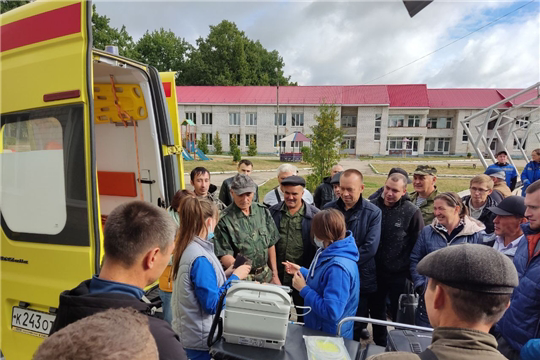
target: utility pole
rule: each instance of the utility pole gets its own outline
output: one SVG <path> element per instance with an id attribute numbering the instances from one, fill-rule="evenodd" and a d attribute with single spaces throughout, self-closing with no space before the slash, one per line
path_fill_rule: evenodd
<path id="1" fill-rule="evenodd" d="M 276 68 L 277 80 L 277 105 L 277 109 L 276 120 L 277 130 L 276 141 L 278 148 L 278 155 L 279 157 L 281 153 L 280 151 L 279 132 L 279 123 L 280 119 L 279 108 L 279 70 L 280 69 Z"/>

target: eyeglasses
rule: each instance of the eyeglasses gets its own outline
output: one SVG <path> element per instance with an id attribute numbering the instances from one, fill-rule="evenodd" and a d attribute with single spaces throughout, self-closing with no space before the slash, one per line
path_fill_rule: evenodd
<path id="1" fill-rule="evenodd" d="M 470 192 L 474 192 L 485 193 L 489 191 L 489 189 L 485 189 L 473 187 L 471 187 L 470 190 Z"/>

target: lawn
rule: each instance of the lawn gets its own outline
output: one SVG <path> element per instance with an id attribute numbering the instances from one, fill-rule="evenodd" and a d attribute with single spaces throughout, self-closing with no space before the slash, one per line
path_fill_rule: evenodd
<path id="1" fill-rule="evenodd" d="M 433 164 L 436 168 L 438 174 L 468 175 L 475 175 L 484 173 L 484 169 L 481 165 L 477 165 L 475 169 L 472 164 L 461 164 L 457 165 L 452 163 L 450 168 L 445 164 Z M 414 171 L 419 164 L 388 163 L 372 163 L 373 167 L 381 173 L 388 173 L 392 167 L 400 167 L 404 169 L 409 173 L 415 172 Z M 524 168 L 518 167 L 518 171 L 521 172 Z"/>
<path id="2" fill-rule="evenodd" d="M 409 162 L 437 161 L 458 160 L 462 160 L 469 159 L 464 156 L 437 156 L 415 157 L 410 157 L 388 156 L 376 156 L 374 157 L 359 157 L 358 160 L 377 161 L 385 161 L 394 162 L 398 161 Z M 471 160 L 477 160 L 477 158 L 471 158 Z"/>
<path id="3" fill-rule="evenodd" d="M 211 172 L 233 171 L 237 170 L 237 164 L 232 161 L 232 157 L 224 158 L 219 157 L 208 161 L 197 160 L 191 161 L 184 161 L 184 172 L 188 173 L 196 167 L 202 166 Z M 243 159 L 248 159 L 254 163 L 254 170 L 276 170 L 282 163 L 277 159 L 250 159 L 248 156 Z M 305 168 L 310 166 L 305 163 L 294 163 L 299 168 Z"/>

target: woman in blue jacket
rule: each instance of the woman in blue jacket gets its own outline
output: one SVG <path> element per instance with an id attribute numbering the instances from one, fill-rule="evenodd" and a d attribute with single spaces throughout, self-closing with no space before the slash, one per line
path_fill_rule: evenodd
<path id="1" fill-rule="evenodd" d="M 297 265 L 289 262 L 284 262 L 285 270 L 293 276 L 293 286 L 304 299 L 304 305 L 311 307 L 311 311 L 304 317 L 305 325 L 310 328 L 326 332 L 333 335 L 337 334 L 337 326 L 340 320 L 349 316 L 355 316 L 358 305 L 360 281 L 357 262 L 359 258 L 358 249 L 351 232 L 346 230 L 344 216 L 338 211 L 334 209 L 326 209 L 313 216 L 312 229 L 315 244 L 319 247 L 309 269 Z M 353 322 L 348 322 L 343 326 L 341 335 L 345 338 L 352 339 L 353 335 Z"/>
<path id="2" fill-rule="evenodd" d="M 540 179 L 540 148 L 533 150 L 531 155 L 533 160 L 529 162 L 524 169 L 521 175 L 522 185 L 523 183 L 522 192 L 522 196 L 525 196 L 526 188 L 535 181 Z"/>
<path id="3" fill-rule="evenodd" d="M 424 227 L 420 234 L 411 254 L 410 270 L 414 285 L 415 290 L 420 296 L 418 307 L 416 313 L 416 325 L 430 327 L 423 295 L 427 282 L 427 278 L 419 274 L 416 270 L 417 265 L 421 259 L 432 252 L 445 247 L 458 244 L 469 243 L 476 244 L 482 242 L 481 232 L 486 229 L 482 223 L 468 216 L 468 211 L 458 194 L 451 192 L 447 192 L 437 195 L 434 199 L 434 212 L 435 218 L 431 224 Z"/>

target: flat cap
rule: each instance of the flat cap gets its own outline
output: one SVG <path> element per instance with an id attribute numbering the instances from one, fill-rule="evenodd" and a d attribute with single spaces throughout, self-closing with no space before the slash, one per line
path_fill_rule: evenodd
<path id="1" fill-rule="evenodd" d="M 524 217 L 526 207 L 524 203 L 524 198 L 521 196 L 510 196 L 505 198 L 496 206 L 488 207 L 488 210 L 497 215 L 506 216 L 510 216 L 512 215 L 520 217 Z"/>
<path id="2" fill-rule="evenodd" d="M 290 185 L 295 186 L 299 186 L 305 187 L 306 185 L 305 179 L 299 176 L 291 176 L 284 178 L 281 183 L 281 185 L 285 186 Z"/>
<path id="3" fill-rule="evenodd" d="M 417 270 L 419 274 L 432 278 L 452 288 L 483 293 L 498 294 L 511 294 L 518 283 L 518 276 L 515 267 L 510 259 L 505 255 L 491 247 L 478 244 L 459 244 L 440 249 L 429 254 L 418 263 Z"/>
<path id="4" fill-rule="evenodd" d="M 330 184 L 334 185 L 339 184 L 340 180 L 340 179 L 342 172 L 339 172 L 335 174 L 332 178 L 330 182 Z"/>
<path id="5" fill-rule="evenodd" d="M 256 189 L 256 185 L 254 181 L 247 175 L 243 174 L 237 174 L 233 179 L 232 183 L 231 184 L 231 188 L 234 192 L 237 195 L 241 195 L 245 193 L 250 192 L 255 193 Z"/>
<path id="6" fill-rule="evenodd" d="M 394 167 L 389 171 L 388 176 L 393 175 L 391 174 L 398 173 L 404 175 L 407 181 L 407 184 L 411 184 L 412 182 L 408 175 L 407 171 L 406 171 L 403 169 L 398 167 Z"/>
<path id="7" fill-rule="evenodd" d="M 419 165 L 416 169 L 413 174 L 416 175 L 435 175 L 437 174 L 437 170 L 435 167 L 427 165 Z"/>

